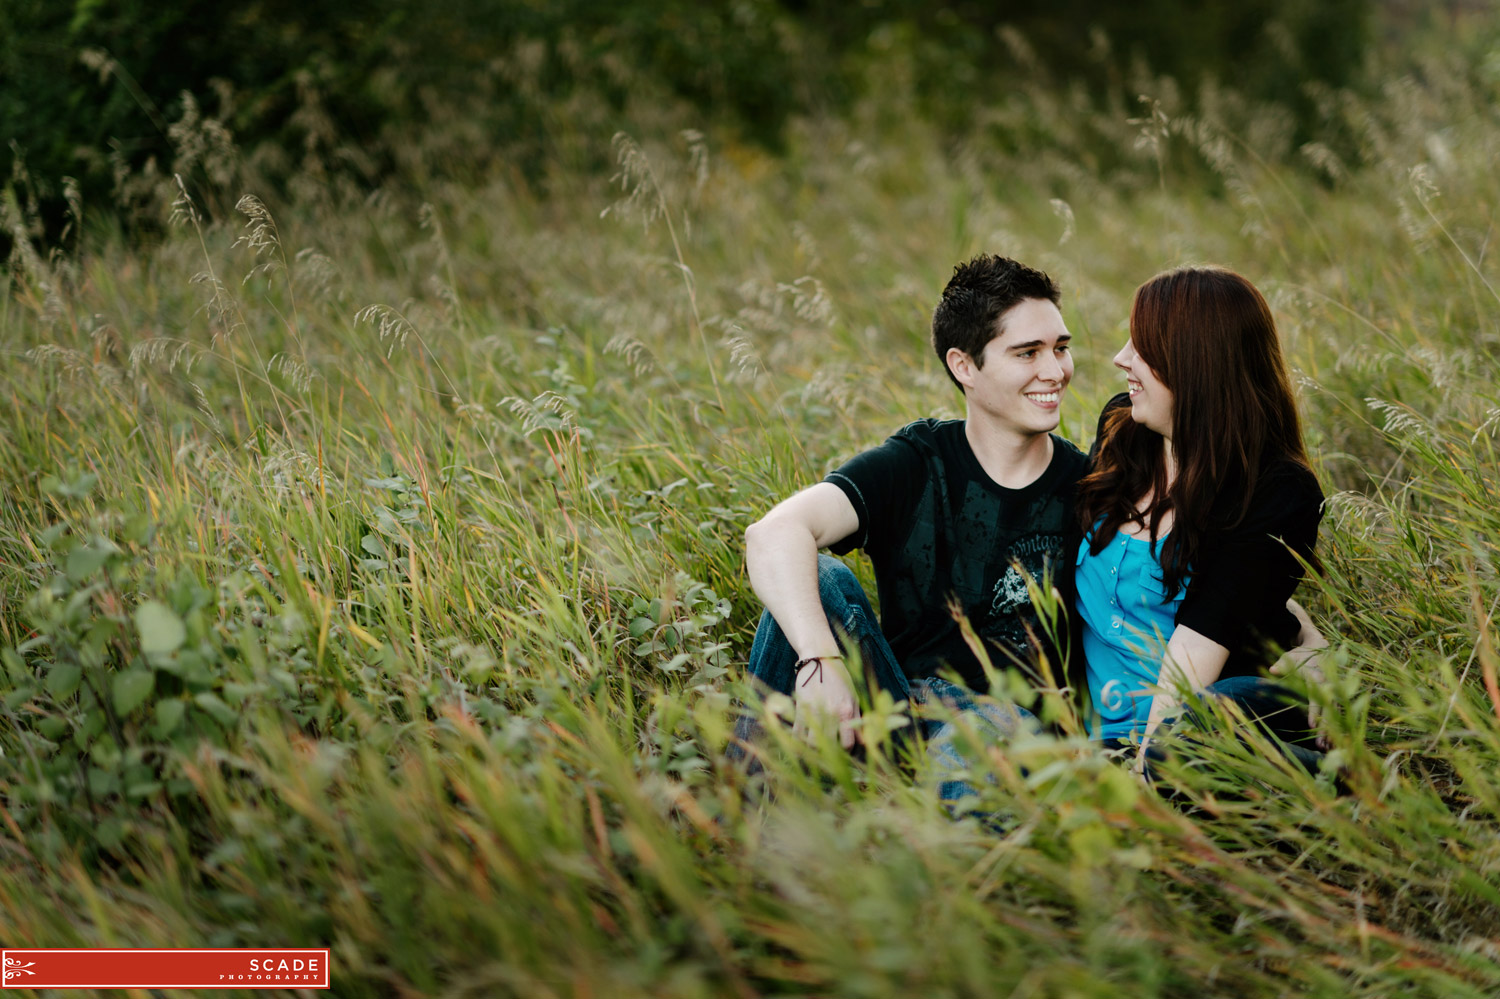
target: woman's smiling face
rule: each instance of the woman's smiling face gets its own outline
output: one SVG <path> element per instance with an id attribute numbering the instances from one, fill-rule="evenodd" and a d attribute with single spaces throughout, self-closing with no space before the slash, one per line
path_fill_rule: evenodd
<path id="1" fill-rule="evenodd" d="M 1132 341 L 1128 341 L 1112 362 L 1125 373 L 1129 390 L 1132 416 L 1135 421 L 1169 439 L 1172 434 L 1173 394 L 1137 352 Z"/>

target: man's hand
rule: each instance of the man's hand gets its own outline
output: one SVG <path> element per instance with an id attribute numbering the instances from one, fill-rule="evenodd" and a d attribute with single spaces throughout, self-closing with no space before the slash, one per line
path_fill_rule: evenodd
<path id="1" fill-rule="evenodd" d="M 794 733 L 810 740 L 817 730 L 831 722 L 837 723 L 840 744 L 846 749 L 852 748 L 855 741 L 854 723 L 859 717 L 858 704 L 848 672 L 841 657 L 827 655 L 805 665 L 796 674 L 793 693 L 795 708 Z"/>

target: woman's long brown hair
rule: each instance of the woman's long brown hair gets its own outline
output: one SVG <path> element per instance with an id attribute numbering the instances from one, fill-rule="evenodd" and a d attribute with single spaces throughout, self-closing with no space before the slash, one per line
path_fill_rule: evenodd
<path id="1" fill-rule="evenodd" d="M 1168 489 L 1163 436 L 1134 421 L 1128 406 L 1111 411 L 1103 427 L 1094 466 L 1078 487 L 1076 512 L 1093 554 L 1098 554 L 1126 523 L 1140 523 L 1156 539 L 1163 516 L 1171 510 L 1175 522 L 1159 549 L 1166 591 L 1174 595 L 1183 584 L 1207 530 L 1237 527 L 1249 511 L 1259 472 L 1270 459 L 1289 458 L 1308 466 L 1292 389 L 1269 307 L 1257 289 L 1244 277 L 1221 268 L 1192 267 L 1173 270 L 1150 279 L 1136 291 L 1130 318 L 1130 337 L 1136 351 L 1173 395 L 1172 440 L 1179 473 Z M 1226 505 L 1213 522 L 1217 501 L 1225 494 L 1239 499 L 1238 509 Z M 1138 502 L 1148 494 L 1153 498 L 1145 510 L 1137 511 Z"/>

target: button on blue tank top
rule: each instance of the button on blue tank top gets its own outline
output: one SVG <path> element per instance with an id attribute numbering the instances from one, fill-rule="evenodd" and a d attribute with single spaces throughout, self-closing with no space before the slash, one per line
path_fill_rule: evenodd
<path id="1" fill-rule="evenodd" d="M 1076 559 L 1077 608 L 1083 623 L 1083 650 L 1087 660 L 1087 680 L 1093 704 L 1102 719 L 1103 739 L 1139 739 L 1150 712 L 1152 697 L 1149 687 L 1156 683 L 1168 640 L 1174 630 L 1176 613 L 1182 599 L 1182 589 L 1171 599 L 1166 596 L 1159 559 L 1159 545 L 1117 532 L 1097 555 L 1090 555 L 1087 539 L 1080 544 Z"/>

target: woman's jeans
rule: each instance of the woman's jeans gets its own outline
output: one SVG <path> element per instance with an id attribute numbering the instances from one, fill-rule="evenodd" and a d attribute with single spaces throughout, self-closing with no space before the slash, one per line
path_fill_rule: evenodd
<path id="1" fill-rule="evenodd" d="M 1308 702 L 1289 688 L 1260 676 L 1235 676 L 1222 679 L 1207 687 L 1198 698 L 1216 697 L 1231 703 L 1275 743 L 1287 758 L 1299 764 L 1310 774 L 1318 775 L 1325 754 L 1315 748 L 1316 734 L 1308 727 Z M 1208 729 L 1215 724 L 1213 713 L 1199 708 L 1191 702 L 1184 706 L 1181 716 L 1163 723 L 1163 728 L 1180 732 L 1186 728 Z M 1161 762 L 1165 757 L 1154 739 L 1147 748 L 1148 765 Z"/>
<path id="2" fill-rule="evenodd" d="M 847 656 L 856 650 L 873 698 L 876 690 L 888 692 L 897 705 L 915 706 L 941 704 L 951 713 L 963 713 L 987 741 L 1006 741 L 1031 719 L 1029 712 L 979 696 L 961 685 L 934 677 L 909 681 L 881 630 L 868 598 L 853 572 L 837 558 L 821 553 L 818 559 L 819 598 L 831 628 Z M 792 696 L 798 657 L 769 611 L 764 613 L 757 630 L 748 661 L 748 672 L 760 689 Z M 949 744 L 951 726 L 937 719 L 913 720 L 915 731 L 932 743 L 930 755 L 938 762 L 940 771 L 953 772 L 964 768 L 964 761 Z M 737 720 L 731 756 L 752 755 L 748 768 L 752 773 L 759 770 L 755 747 L 761 740 L 761 712 L 748 706 Z M 972 788 L 960 780 L 941 780 L 938 797 L 948 801 L 974 792 Z M 896 739 L 901 742 L 913 729 L 898 729 Z"/>

